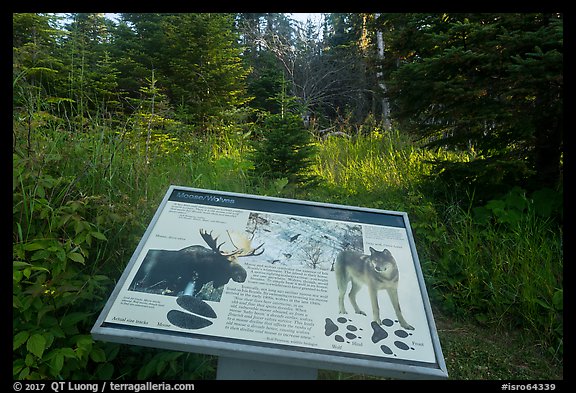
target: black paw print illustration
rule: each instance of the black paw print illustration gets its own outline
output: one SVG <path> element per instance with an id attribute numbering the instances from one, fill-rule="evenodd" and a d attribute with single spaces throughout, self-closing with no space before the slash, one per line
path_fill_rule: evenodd
<path id="1" fill-rule="evenodd" d="M 213 323 L 212 321 L 202 317 L 216 318 L 217 316 L 212 307 L 203 300 L 202 300 L 190 295 L 182 295 L 177 298 L 176 302 L 180 306 L 191 313 L 184 312 L 180 310 L 172 310 L 167 313 L 167 318 L 172 324 L 181 328 L 190 329 L 200 329 L 209 326 Z"/>
<path id="2" fill-rule="evenodd" d="M 362 337 L 360 336 L 362 329 L 357 327 L 351 323 L 352 321 L 344 317 L 340 317 L 335 320 L 341 325 L 346 325 L 345 328 L 346 332 L 344 335 L 346 338 L 339 334 L 334 335 L 334 339 L 338 342 L 344 342 L 350 340 L 361 339 Z M 325 318 L 325 335 L 329 336 L 339 330 L 339 326 L 335 323 L 329 318 Z"/>
<path id="3" fill-rule="evenodd" d="M 345 325 L 346 333 L 344 334 L 345 338 L 340 334 L 335 334 L 334 337 L 335 341 L 342 343 L 343 342 L 351 343 L 349 340 L 359 339 L 363 338 L 358 334 L 362 329 L 357 327 L 351 323 L 352 320 L 342 317 L 336 319 L 337 324 L 329 318 L 325 318 L 325 335 L 330 336 L 339 331 L 341 325 Z M 388 338 L 389 334 L 386 328 L 392 328 L 395 322 L 390 319 L 384 319 L 380 325 L 372 320 L 371 325 L 372 330 L 371 339 L 372 343 L 377 344 L 383 340 Z M 415 348 L 411 347 L 401 340 L 410 336 L 413 334 L 401 329 L 397 329 L 392 332 L 397 339 L 393 343 L 395 347 L 401 350 L 415 350 Z M 397 356 L 391 348 L 385 344 L 381 344 L 380 348 L 384 354 Z"/>
<path id="4" fill-rule="evenodd" d="M 373 333 L 371 338 L 373 343 L 377 343 L 382 340 L 388 338 L 388 334 L 385 329 L 381 326 L 390 327 L 394 326 L 394 321 L 385 318 L 382 322 L 382 326 L 374 321 L 371 322 L 371 326 L 373 330 Z M 415 350 L 415 347 L 409 347 L 405 342 L 398 340 L 394 340 L 394 346 L 399 349 L 404 350 Z M 394 335 L 401 339 L 407 338 L 413 334 L 402 329 L 398 329 L 394 331 Z M 379 347 L 385 354 L 397 356 L 389 346 L 383 344 Z"/>

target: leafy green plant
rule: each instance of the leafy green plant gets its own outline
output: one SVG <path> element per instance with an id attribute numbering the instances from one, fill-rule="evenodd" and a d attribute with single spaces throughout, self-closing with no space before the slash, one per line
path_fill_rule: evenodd
<path id="1" fill-rule="evenodd" d="M 74 378 L 86 378 L 105 375 L 108 367 L 103 364 L 107 359 L 103 344 L 94 342 L 91 336 L 85 333 L 98 305 L 110 283 L 108 277 L 95 273 L 90 254 L 97 242 L 106 241 L 106 236 L 91 222 L 86 219 L 88 198 L 68 199 L 70 183 L 66 179 L 53 177 L 40 170 L 35 174 L 27 167 L 32 161 L 23 159 L 15 153 L 14 157 L 13 210 L 14 225 L 13 237 L 13 377 L 17 379 Z"/>
<path id="2" fill-rule="evenodd" d="M 563 317 L 562 313 L 563 257 L 561 234 L 552 221 L 534 214 L 533 202 L 526 198 L 521 190 L 514 189 L 500 200 L 491 200 L 481 209 L 474 209 L 473 214 L 457 209 L 453 210 L 450 221 L 448 247 L 437 263 L 432 284 L 441 295 L 442 303 L 450 312 L 464 316 L 474 316 L 478 322 L 513 328 L 523 328 L 524 332 L 547 344 L 557 357 L 563 350 Z"/>

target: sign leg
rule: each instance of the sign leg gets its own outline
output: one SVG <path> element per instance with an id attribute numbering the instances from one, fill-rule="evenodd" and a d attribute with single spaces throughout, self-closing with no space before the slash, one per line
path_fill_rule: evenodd
<path id="1" fill-rule="evenodd" d="M 265 362 L 251 360 L 226 357 L 218 357 L 218 364 L 216 380 L 317 380 L 317 369 L 313 368 Z"/>

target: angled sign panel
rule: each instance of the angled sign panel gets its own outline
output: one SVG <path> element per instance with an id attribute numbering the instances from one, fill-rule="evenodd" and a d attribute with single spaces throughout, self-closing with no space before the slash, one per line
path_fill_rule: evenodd
<path id="1" fill-rule="evenodd" d="M 447 373 L 408 218 L 407 213 L 171 186 L 92 330 L 93 337 L 102 340 L 314 368 L 339 370 L 403 378 L 447 378 Z"/>

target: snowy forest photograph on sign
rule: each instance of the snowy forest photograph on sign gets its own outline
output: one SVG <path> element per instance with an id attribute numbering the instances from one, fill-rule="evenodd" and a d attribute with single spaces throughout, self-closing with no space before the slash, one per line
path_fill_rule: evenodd
<path id="1" fill-rule="evenodd" d="M 251 213 L 247 227 L 247 231 L 253 234 L 256 242 L 262 242 L 267 245 L 262 260 L 268 263 L 298 268 L 304 268 L 328 270 L 334 270 L 334 263 L 339 252 L 344 250 L 363 251 L 362 225 L 331 221 L 262 213 Z"/>
<path id="2" fill-rule="evenodd" d="M 321 13 L 304 16 L 294 13 L 13 13 L 12 136 L 13 190 L 13 379 L 214 378 L 215 360 L 209 357 L 191 361 L 190 354 L 133 347 L 120 351 L 115 344 L 94 341 L 89 331 L 143 235 L 168 186 L 172 185 L 407 212 L 435 316 L 445 322 L 439 330 L 451 379 L 561 379 L 563 375 L 563 12 L 538 12 L 476 13 L 457 12 L 413 13 Z M 283 219 L 273 230 L 286 238 L 269 240 L 265 254 L 270 263 L 290 264 L 290 256 L 320 263 L 318 268 L 330 270 L 332 254 L 317 255 L 310 238 L 319 239 L 323 250 L 344 248 L 319 234 L 347 239 L 355 249 L 355 228 L 316 228 L 312 222 L 298 227 Z M 340 378 L 328 370 L 321 378 Z M 491 348 L 511 348 L 504 354 Z M 474 332 L 475 341 L 462 332 Z"/>

